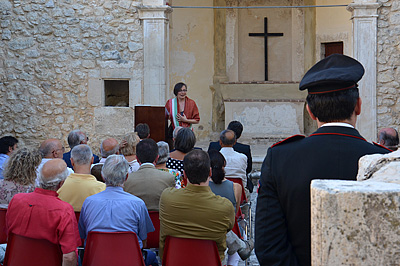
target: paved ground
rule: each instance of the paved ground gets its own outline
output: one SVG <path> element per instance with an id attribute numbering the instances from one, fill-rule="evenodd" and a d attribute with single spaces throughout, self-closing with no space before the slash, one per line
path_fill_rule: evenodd
<path id="1" fill-rule="evenodd" d="M 254 241 L 254 229 L 255 213 L 257 197 L 257 191 L 256 193 L 257 188 L 255 186 L 252 194 L 251 195 L 251 200 L 252 218 L 252 238 Z M 259 266 L 259 264 L 254 252 L 254 249 L 249 259 L 248 260 L 248 265 L 251 266 Z M 244 261 L 240 261 L 238 265 L 240 266 L 244 266 L 246 265 Z"/>

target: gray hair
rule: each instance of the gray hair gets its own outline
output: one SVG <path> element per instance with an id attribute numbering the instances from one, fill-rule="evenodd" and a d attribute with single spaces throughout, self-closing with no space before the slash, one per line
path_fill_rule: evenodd
<path id="1" fill-rule="evenodd" d="M 76 146 L 80 144 L 81 142 L 85 142 L 87 140 L 86 135 L 84 132 L 78 129 L 76 130 L 74 130 L 69 133 L 67 140 L 70 148 L 72 149 Z"/>
<path id="2" fill-rule="evenodd" d="M 66 169 L 62 172 L 57 174 L 51 179 L 44 179 L 42 175 L 42 168 L 39 174 L 39 184 L 41 188 L 47 190 L 51 190 L 55 191 L 58 189 L 58 185 L 68 177 L 69 173 L 68 168 L 64 168 Z"/>
<path id="3" fill-rule="evenodd" d="M 158 149 L 158 153 L 159 157 L 156 165 L 166 163 L 169 157 L 169 146 L 166 142 L 162 141 L 158 141 L 160 142 L 157 142 Z"/>
<path id="4" fill-rule="evenodd" d="M 119 151 L 119 145 L 117 145 L 111 150 L 107 151 L 103 149 L 103 143 L 101 143 L 100 149 L 102 158 L 107 158 L 111 155 L 117 154 Z"/>
<path id="5" fill-rule="evenodd" d="M 234 132 L 234 131 L 227 129 L 228 130 L 223 130 L 220 135 L 220 139 L 222 143 L 222 144 L 226 145 L 230 145 L 229 146 L 234 144 L 236 140 L 236 136 Z M 226 133 L 232 133 L 233 137 L 232 138 L 228 138 L 226 135 L 228 134 Z"/>
<path id="6" fill-rule="evenodd" d="M 76 165 L 84 165 L 91 164 L 91 160 L 93 156 L 93 155 L 92 151 L 88 145 L 84 144 L 81 144 L 74 147 L 71 152 L 71 157 Z"/>
<path id="7" fill-rule="evenodd" d="M 102 176 L 105 181 L 106 185 L 111 186 L 122 186 L 126 179 L 126 177 L 128 173 L 129 164 L 123 155 L 110 155 L 106 160 L 102 168 L 101 172 Z"/>
<path id="8" fill-rule="evenodd" d="M 182 126 L 178 126 L 174 128 L 176 129 L 173 130 L 173 138 L 175 139 L 176 138 L 179 131 L 179 130 L 183 128 Z"/>

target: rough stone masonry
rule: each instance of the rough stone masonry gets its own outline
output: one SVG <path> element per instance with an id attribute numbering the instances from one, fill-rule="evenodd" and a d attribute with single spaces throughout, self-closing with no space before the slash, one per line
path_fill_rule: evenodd
<path id="1" fill-rule="evenodd" d="M 13 134 L 28 146 L 36 146 L 41 140 L 52 137 L 58 138 L 65 142 L 68 132 L 79 127 L 89 133 L 91 147 L 98 147 L 102 139 L 106 137 L 107 132 L 96 132 L 94 119 L 95 107 L 89 103 L 88 95 L 89 79 L 103 79 L 106 70 L 122 70 L 131 74 L 127 78 L 137 81 L 140 89 L 143 70 L 143 34 L 136 7 L 142 2 L 125 0 L 117 1 L 102 0 L 98 1 L 78 0 L 33 0 L 18 1 L 0 0 L 0 119 L 1 123 L 0 135 Z M 111 128 L 119 120 L 109 121 Z"/>

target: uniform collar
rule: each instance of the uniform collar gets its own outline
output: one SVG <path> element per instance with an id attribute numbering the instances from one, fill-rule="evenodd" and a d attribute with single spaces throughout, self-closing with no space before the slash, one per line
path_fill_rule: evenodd
<path id="1" fill-rule="evenodd" d="M 322 125 L 321 126 L 321 127 L 330 126 L 339 126 L 353 128 L 355 127 L 350 124 L 341 122 L 328 122 L 330 123 L 326 123 Z"/>

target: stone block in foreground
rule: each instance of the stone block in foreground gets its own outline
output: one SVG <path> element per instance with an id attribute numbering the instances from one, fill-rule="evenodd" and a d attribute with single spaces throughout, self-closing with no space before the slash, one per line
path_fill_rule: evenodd
<path id="1" fill-rule="evenodd" d="M 400 184 L 368 181 L 366 182 L 333 180 L 313 180 L 311 184 L 311 209 L 312 265 L 396 265 L 400 265 Z"/>

